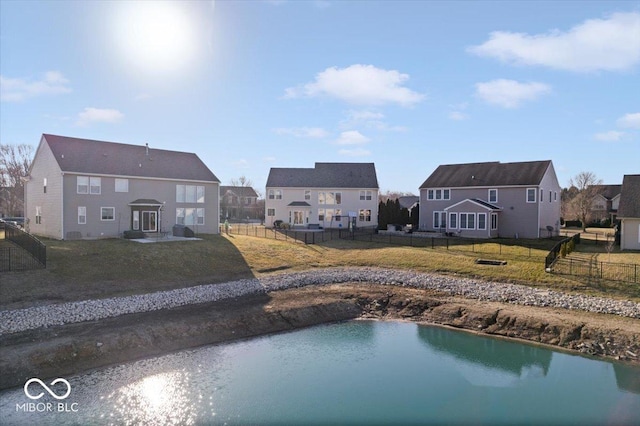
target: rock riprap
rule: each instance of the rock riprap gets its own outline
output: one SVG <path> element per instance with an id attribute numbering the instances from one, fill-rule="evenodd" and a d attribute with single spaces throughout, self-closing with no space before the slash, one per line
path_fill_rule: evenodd
<path id="1" fill-rule="evenodd" d="M 73 302 L 5 311 L 0 311 L 0 335 L 40 328 L 101 319 L 124 315 L 178 307 L 193 304 L 212 302 L 242 296 L 313 285 L 319 286 L 351 282 L 402 286 L 414 288 L 436 290 L 447 294 L 482 300 L 524 305 L 572 309 L 636 318 L 640 318 L 640 304 L 629 301 L 560 292 L 521 285 L 483 281 L 476 279 L 410 271 L 362 267 L 345 267 L 268 275 L 257 279 L 248 279 L 216 284 L 204 285 L 139 295 Z"/>

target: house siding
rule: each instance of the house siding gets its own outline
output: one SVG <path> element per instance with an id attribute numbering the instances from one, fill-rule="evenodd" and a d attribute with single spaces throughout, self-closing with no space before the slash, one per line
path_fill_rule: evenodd
<path id="1" fill-rule="evenodd" d="M 63 215 L 60 202 L 63 192 L 63 180 L 62 173 L 49 146 L 41 141 L 31 168 L 30 178 L 25 184 L 25 218 L 27 219 L 29 232 L 41 236 L 57 239 L 63 239 Z M 36 223 L 36 207 L 41 207 L 41 223 Z M 44 192 L 43 185 L 45 177 L 47 181 L 47 192 Z"/>
<path id="2" fill-rule="evenodd" d="M 266 226 L 273 226 L 274 220 L 281 220 L 285 223 L 290 223 L 293 227 L 293 218 L 290 219 L 289 212 L 296 210 L 308 212 L 307 220 L 303 225 L 316 224 L 326 228 L 335 228 L 348 226 L 347 218 L 350 211 L 358 214 L 360 210 L 371 210 L 371 221 L 362 221 L 358 218 L 355 226 L 364 227 L 378 226 L 378 189 L 368 188 L 357 189 L 337 188 L 290 188 L 266 187 L 265 211 L 266 216 L 265 221 Z M 341 192 L 341 204 L 318 204 L 318 192 Z M 319 209 L 341 209 L 341 222 L 333 221 L 319 221 Z M 282 200 L 269 199 L 269 190 L 282 190 Z M 360 191 L 371 191 L 371 200 L 360 200 Z M 311 206 L 293 207 L 288 205 L 294 202 L 306 202 Z M 310 200 L 305 200 L 305 191 L 311 191 Z M 275 216 L 268 216 L 269 209 L 275 209 Z"/>
<path id="3" fill-rule="evenodd" d="M 621 250 L 640 250 L 640 218 L 622 218 L 621 221 L 621 237 L 620 246 Z"/>
<path id="4" fill-rule="evenodd" d="M 173 227 L 176 223 L 176 208 L 205 208 L 204 225 L 187 225 L 197 233 L 219 233 L 219 225 L 218 184 L 209 182 L 199 182 L 175 180 L 163 180 L 146 178 L 128 178 L 129 184 L 128 192 L 115 192 L 115 178 L 127 178 L 115 176 L 101 176 L 101 194 L 77 194 L 77 174 L 64 174 L 64 190 L 65 194 L 64 213 L 65 220 L 64 233 L 64 238 L 79 233 L 81 238 L 92 238 L 115 237 L 119 236 L 126 230 L 131 229 L 131 208 L 129 204 L 138 199 L 154 199 L 164 204 L 158 219 L 158 231 L 171 232 Z M 176 185 L 196 185 L 205 187 L 205 203 L 176 203 Z M 101 207 L 114 207 L 114 220 L 110 221 L 101 220 Z M 78 224 L 78 207 L 86 207 L 86 224 Z"/>
<path id="5" fill-rule="evenodd" d="M 543 191 L 543 200 L 538 200 L 539 208 L 539 237 L 547 237 L 549 232 L 546 227 L 549 226 L 553 227 L 552 235 L 558 235 L 560 228 L 561 204 L 560 200 L 561 196 L 561 188 L 558 182 L 556 174 L 552 164 L 550 164 L 539 186 Z M 557 193 L 557 198 L 554 198 L 554 192 Z M 551 202 L 549 197 L 551 191 Z M 537 192 L 539 196 L 540 191 Z"/>

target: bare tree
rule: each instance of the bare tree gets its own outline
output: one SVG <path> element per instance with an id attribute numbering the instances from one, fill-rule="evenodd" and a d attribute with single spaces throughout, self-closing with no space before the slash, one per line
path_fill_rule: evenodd
<path id="1" fill-rule="evenodd" d="M 571 187 L 575 187 L 577 192 L 571 201 L 571 205 L 581 221 L 583 230 L 585 230 L 587 224 L 591 217 L 591 210 L 592 212 L 594 198 L 601 193 L 602 180 L 597 178 L 595 174 L 587 171 L 584 171 L 571 178 L 569 183 Z"/>
<path id="2" fill-rule="evenodd" d="M 247 203 L 247 199 L 253 195 L 248 189 L 252 189 L 254 193 L 255 192 L 252 181 L 245 176 L 241 176 L 236 179 L 231 179 L 231 186 L 237 187 L 241 188 L 236 195 L 238 196 L 238 218 L 244 218 L 245 212 L 245 206 Z M 257 192 L 255 193 L 259 196 Z"/>
<path id="3" fill-rule="evenodd" d="M 14 145 L 0 144 L 0 211 L 7 215 L 16 216 L 23 214 L 24 198 L 24 184 L 22 179 L 27 175 L 32 159 L 33 147 L 26 144 Z"/>
<path id="4" fill-rule="evenodd" d="M 415 195 L 409 192 L 408 192 L 389 190 L 385 190 L 387 191 L 381 192 L 379 194 L 379 202 L 381 202 L 385 203 L 390 199 L 394 200 L 402 196 L 413 196 Z"/>

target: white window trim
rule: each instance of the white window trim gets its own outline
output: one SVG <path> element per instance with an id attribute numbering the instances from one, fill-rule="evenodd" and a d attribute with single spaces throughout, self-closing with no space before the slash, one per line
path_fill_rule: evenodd
<path id="1" fill-rule="evenodd" d="M 101 178 L 99 177 L 89 177 L 89 194 L 92 195 L 100 195 L 101 193 Z M 93 188 L 97 188 L 98 190 L 97 192 L 93 192 Z"/>
<path id="2" fill-rule="evenodd" d="M 450 200 L 451 198 L 451 189 L 449 188 L 432 188 L 427 190 L 427 199 L 430 200 L 443 201 Z M 437 199 L 437 191 L 441 191 L 440 192 L 441 197 Z M 445 196 L 445 195 L 445 190 L 447 194 L 447 196 Z"/>
<path id="3" fill-rule="evenodd" d="M 77 189 L 77 194 L 89 194 L 89 177 L 87 176 L 77 176 L 77 181 L 76 185 Z M 84 183 L 81 184 L 80 181 L 82 179 L 86 179 L 86 184 Z M 79 187 L 86 187 L 86 191 L 81 191 Z"/>
<path id="4" fill-rule="evenodd" d="M 498 189 L 496 188 L 490 188 L 492 189 L 488 189 L 488 195 L 487 199 L 489 203 L 497 203 L 498 201 Z M 491 194 L 493 190 L 495 193 L 495 200 L 492 200 L 491 198 Z"/>
<path id="5" fill-rule="evenodd" d="M 267 217 L 275 217 L 276 208 L 268 208 L 267 211 Z"/>
<path id="6" fill-rule="evenodd" d="M 537 197 L 537 188 L 528 188 L 527 187 L 525 196 L 526 198 L 526 202 L 529 203 L 536 203 Z M 534 196 L 532 201 L 529 200 L 529 192 L 532 191 Z"/>
<path id="7" fill-rule="evenodd" d="M 459 226 L 458 217 L 458 213 L 456 212 L 453 212 L 449 213 L 449 219 L 447 225 L 448 228 L 451 229 L 459 229 L 458 226 Z M 452 217 L 455 217 L 455 225 L 452 225 L 453 222 Z"/>
<path id="8" fill-rule="evenodd" d="M 459 215 L 460 219 L 459 224 L 459 229 L 462 230 L 476 230 L 477 222 L 476 213 L 462 212 L 460 212 Z M 469 228 L 468 225 L 469 220 L 468 219 L 469 216 L 473 216 L 473 227 Z M 461 215 L 465 215 L 464 226 L 466 227 L 462 227 L 463 222 L 461 217 L 463 216 Z"/>
<path id="9" fill-rule="evenodd" d="M 86 206 L 78 206 L 77 214 L 78 224 L 82 225 L 86 224 L 87 217 L 87 213 Z M 83 212 L 83 214 L 80 213 Z M 80 219 L 83 218 L 83 220 Z"/>
<path id="10" fill-rule="evenodd" d="M 103 221 L 115 221 L 115 207 L 101 207 L 100 210 L 100 220 Z M 103 210 L 104 209 L 111 209 L 113 213 L 112 215 L 112 219 L 104 219 Z"/>
<path id="11" fill-rule="evenodd" d="M 476 216 L 476 221 L 477 221 L 476 225 L 476 229 L 479 230 L 487 230 L 487 214 L 485 213 L 477 213 Z M 483 216 L 484 218 L 484 227 L 481 228 L 480 225 L 480 216 Z"/>
<path id="12" fill-rule="evenodd" d="M 114 191 L 120 193 L 128 193 L 129 191 L 129 179 L 121 178 L 115 178 L 114 183 Z"/>
<path id="13" fill-rule="evenodd" d="M 496 213 L 491 213 L 490 217 L 491 223 L 491 230 L 497 230 L 498 228 L 498 214 Z M 493 218 L 495 217 L 495 228 L 494 225 Z"/>

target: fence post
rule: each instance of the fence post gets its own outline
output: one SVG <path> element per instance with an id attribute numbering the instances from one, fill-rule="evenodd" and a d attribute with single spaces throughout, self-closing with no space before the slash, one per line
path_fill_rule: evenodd
<path id="1" fill-rule="evenodd" d="M 569 275 L 572 275 L 572 259 L 569 259 Z"/>
<path id="2" fill-rule="evenodd" d="M 450 239 L 446 238 L 446 249 L 449 250 L 449 240 Z"/>
<path id="3" fill-rule="evenodd" d="M 637 266 L 639 265 L 635 264 L 634 267 L 634 283 L 637 283 Z"/>
<path id="4" fill-rule="evenodd" d="M 531 257 L 531 246 L 529 246 L 528 249 L 528 253 L 529 253 L 528 257 Z"/>

